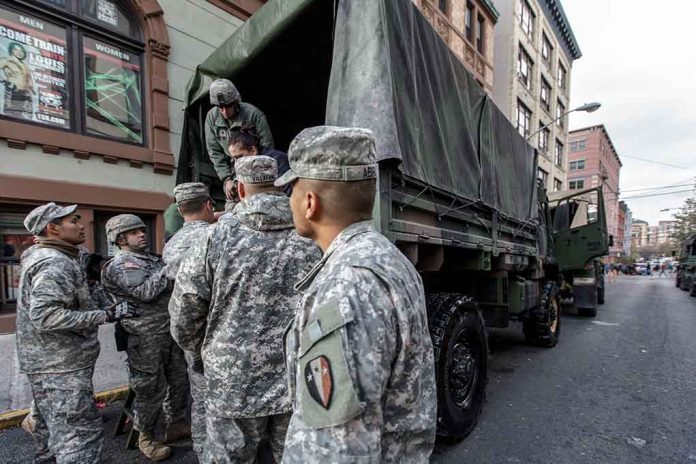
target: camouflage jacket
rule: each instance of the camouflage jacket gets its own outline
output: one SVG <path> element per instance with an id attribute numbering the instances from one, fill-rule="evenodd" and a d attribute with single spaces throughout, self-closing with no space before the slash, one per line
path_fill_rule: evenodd
<path id="1" fill-rule="evenodd" d="M 20 279 L 16 321 L 17 325 L 16 337 L 18 357 L 21 371 L 28 374 L 49 373 L 65 373 L 87 368 L 93 368 L 99 353 L 98 326 L 106 321 L 106 312 L 95 307 L 92 301 L 84 273 L 77 260 L 55 249 L 34 246 L 23 255 Z"/>
<path id="2" fill-rule="evenodd" d="M 200 220 L 185 223 L 172 237 L 167 243 L 164 248 L 162 257 L 166 265 L 166 274 L 169 279 L 174 280 L 182 260 L 185 254 L 191 247 L 194 243 L 204 236 L 207 229 L 210 225 L 207 221 Z"/>
<path id="3" fill-rule="evenodd" d="M 360 222 L 347 227 L 334 240 L 317 266 L 296 286 L 305 293 L 295 321 L 287 336 L 288 367 L 294 399 L 294 410 L 288 430 L 283 459 L 283 463 L 358 462 L 427 463 L 432 452 L 436 427 L 436 392 L 432 343 L 428 329 L 423 285 L 419 275 L 409 261 L 383 236 L 376 231 L 370 222 Z"/>
<path id="4" fill-rule="evenodd" d="M 294 283 L 320 259 L 319 249 L 311 242 L 298 236 L 294 231 L 288 198 L 281 194 L 267 194 L 261 193 L 244 200 L 235 207 L 234 214 L 225 215 L 208 229 L 205 239 L 196 243 L 181 264 L 170 306 L 172 317 L 172 334 L 181 347 L 190 352 L 201 351 L 208 390 L 206 406 L 220 416 L 239 418 L 257 417 L 290 412 L 282 338 L 285 329 L 292 320 L 300 297 L 293 288 Z"/>
<path id="5" fill-rule="evenodd" d="M 229 135 L 229 130 L 247 124 L 254 124 L 262 147 L 274 148 L 273 138 L 267 121 L 263 112 L 249 103 L 241 102 L 240 111 L 234 121 L 230 121 L 224 118 L 217 107 L 212 107 L 206 115 L 205 126 L 205 134 L 207 151 L 218 176 L 221 181 L 233 176 L 233 165 L 230 160 L 227 142 Z"/>
<path id="6" fill-rule="evenodd" d="M 139 253 L 123 250 L 118 250 L 114 258 L 107 262 L 102 271 L 102 283 L 107 291 L 114 297 L 115 301 L 126 300 L 137 304 L 139 317 L 120 321 L 127 333 L 141 335 L 165 333 L 169 331 L 169 319 L 168 304 L 171 293 L 171 282 L 166 275 L 164 261 L 156 255 L 148 253 Z"/>

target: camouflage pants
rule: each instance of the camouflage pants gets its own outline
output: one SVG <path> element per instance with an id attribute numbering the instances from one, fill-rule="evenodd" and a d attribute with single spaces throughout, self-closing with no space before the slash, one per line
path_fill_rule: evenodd
<path id="1" fill-rule="evenodd" d="M 206 436 L 206 420 L 205 399 L 207 387 L 204 375 L 195 372 L 191 369 L 192 361 L 187 354 L 186 360 L 189 367 L 188 371 L 192 401 L 191 408 L 191 436 L 194 451 L 198 458 L 202 463 L 203 452 Z"/>
<path id="2" fill-rule="evenodd" d="M 269 440 L 276 463 L 281 462 L 286 434 L 291 413 L 244 419 L 237 419 L 207 415 L 206 424 L 207 437 L 205 445 L 203 462 L 207 464 L 254 463 L 257 456 L 259 444 L 264 438 Z"/>
<path id="3" fill-rule="evenodd" d="M 50 463 L 54 462 L 54 456 L 48 446 L 49 433 L 48 430 L 47 425 L 42 416 L 37 412 L 35 402 L 33 401 L 28 415 L 35 426 L 32 434 L 35 444 L 35 450 L 34 463 L 39 464 Z"/>
<path id="4" fill-rule="evenodd" d="M 153 433 L 159 412 L 163 410 L 167 424 L 185 419 L 188 399 L 188 379 L 183 351 L 179 347 L 173 340 L 169 333 L 138 336 L 130 334 L 128 338 L 127 359 L 130 384 L 136 396 L 133 404 L 134 420 L 134 425 L 137 430 L 144 432 Z"/>
<path id="5" fill-rule="evenodd" d="M 94 402 L 92 381 L 93 369 L 89 368 L 69 373 L 57 374 L 32 374 L 28 376 L 32 391 L 37 418 L 36 429 L 40 435 L 43 430 L 48 430 L 48 447 L 54 455 L 58 464 L 77 463 L 101 463 L 103 441 L 102 420 Z"/>

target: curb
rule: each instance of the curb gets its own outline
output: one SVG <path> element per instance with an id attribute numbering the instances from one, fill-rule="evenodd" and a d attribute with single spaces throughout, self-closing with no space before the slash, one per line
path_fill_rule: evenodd
<path id="1" fill-rule="evenodd" d="M 20 410 L 9 411 L 0 414 L 0 431 L 19 426 L 23 420 L 30 411 L 29 409 L 22 409 Z M 109 404 L 126 397 L 129 389 L 129 386 L 123 386 L 99 392 L 95 394 L 95 401 Z"/>

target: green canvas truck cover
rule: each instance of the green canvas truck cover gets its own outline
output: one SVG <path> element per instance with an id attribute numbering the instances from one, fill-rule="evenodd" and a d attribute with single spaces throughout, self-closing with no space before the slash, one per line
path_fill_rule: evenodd
<path id="1" fill-rule="evenodd" d="M 207 91 L 209 85 L 216 77 L 226 77 L 235 82 L 244 100 L 257 106 L 266 114 L 278 148 L 284 151 L 294 136 L 305 127 L 324 124 L 370 128 L 376 134 L 380 161 L 396 160 L 404 174 L 463 199 L 493 208 L 506 217 L 525 222 L 534 220 L 539 212 L 536 203 L 536 152 L 520 135 L 410 0 L 271 0 L 198 66 L 186 92 L 183 136 L 178 162 L 177 183 L 197 179 L 217 182 L 205 149 L 202 124 L 209 105 Z"/>

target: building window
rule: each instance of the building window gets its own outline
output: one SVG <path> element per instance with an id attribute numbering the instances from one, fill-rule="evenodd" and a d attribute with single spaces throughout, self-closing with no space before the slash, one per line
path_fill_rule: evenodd
<path id="1" fill-rule="evenodd" d="M 485 38 L 485 21 L 484 16 L 478 15 L 477 21 L 478 25 L 477 30 L 476 47 L 480 54 L 484 54 Z"/>
<path id="2" fill-rule="evenodd" d="M 558 125 L 561 129 L 565 127 L 565 111 L 566 113 L 565 107 L 561 102 L 559 99 L 557 102 L 556 112 L 556 116 Z"/>
<path id="3" fill-rule="evenodd" d="M 533 63 L 529 55 L 520 44 L 518 54 L 518 77 L 519 79 L 527 89 L 531 89 L 531 80 L 532 73 Z"/>
<path id="4" fill-rule="evenodd" d="M 533 34 L 534 30 L 534 24 L 535 16 L 527 0 L 521 0 L 519 5 L 518 14 L 520 18 L 520 25 L 523 31 L 527 36 L 531 38 Z"/>
<path id="5" fill-rule="evenodd" d="M 550 131 L 547 127 L 539 132 L 539 149 L 542 153 L 546 154 L 548 153 L 549 143 Z M 543 128 L 543 122 L 539 120 L 539 126 Z"/>
<path id="6" fill-rule="evenodd" d="M 570 145 L 570 152 L 573 153 L 585 150 L 587 141 L 586 139 L 582 139 L 580 140 L 572 141 Z"/>
<path id="7" fill-rule="evenodd" d="M 130 14 L 115 2 L 106 0 L 66 0 L 48 2 L 65 10 L 61 24 L 46 20 L 29 12 L 0 7 L 0 22 L 3 32 L 0 36 L 0 66 L 3 70 L 4 90 L 0 95 L 0 117 L 61 129 L 80 134 L 102 137 L 117 141 L 140 145 L 144 144 L 142 59 L 143 47 L 138 29 Z"/>
<path id="8" fill-rule="evenodd" d="M 468 1 L 466 5 L 465 20 L 465 34 L 468 41 L 473 43 L 473 25 L 474 9 L 473 5 Z"/>
<path id="9" fill-rule="evenodd" d="M 573 180 L 569 180 L 569 188 L 570 190 L 583 189 L 584 187 L 584 179 L 577 179 Z"/>
<path id="10" fill-rule="evenodd" d="M 531 112 L 520 100 L 518 100 L 517 113 L 517 128 L 519 132 L 523 137 L 527 137 L 529 135 L 531 127 L 530 128 Z"/>
<path id="11" fill-rule="evenodd" d="M 439 8 L 443 13 L 447 14 L 447 0 L 439 0 L 438 4 Z"/>
<path id="12" fill-rule="evenodd" d="M 560 90 L 564 93 L 566 93 L 567 89 L 566 90 L 567 76 L 567 72 L 565 68 L 559 60 L 558 66 L 557 77 L 557 83 Z"/>
<path id="13" fill-rule="evenodd" d="M 541 180 L 543 185 L 545 186 L 548 178 L 548 172 L 541 168 L 538 168 L 537 177 L 540 181 Z"/>
<path id="14" fill-rule="evenodd" d="M 541 79 L 540 90 L 540 98 L 541 106 L 548 112 L 550 112 L 551 88 L 550 84 L 546 80 L 542 75 Z"/>
<path id="15" fill-rule="evenodd" d="M 554 178 L 554 182 L 553 191 L 557 192 L 562 190 L 562 182 L 560 179 Z"/>
<path id="16" fill-rule="evenodd" d="M 586 160 L 582 159 L 580 160 L 572 161 L 569 163 L 569 167 L 570 171 L 582 170 L 585 169 L 585 161 Z"/>
<path id="17" fill-rule="evenodd" d="M 542 58 L 545 63 L 550 66 L 551 64 L 551 58 L 553 47 L 550 41 L 544 32 L 542 35 L 542 41 L 541 52 Z"/>
<path id="18" fill-rule="evenodd" d="M 555 165 L 559 167 L 563 167 L 563 153 L 564 145 L 558 140 L 556 140 L 554 157 L 554 161 Z"/>

